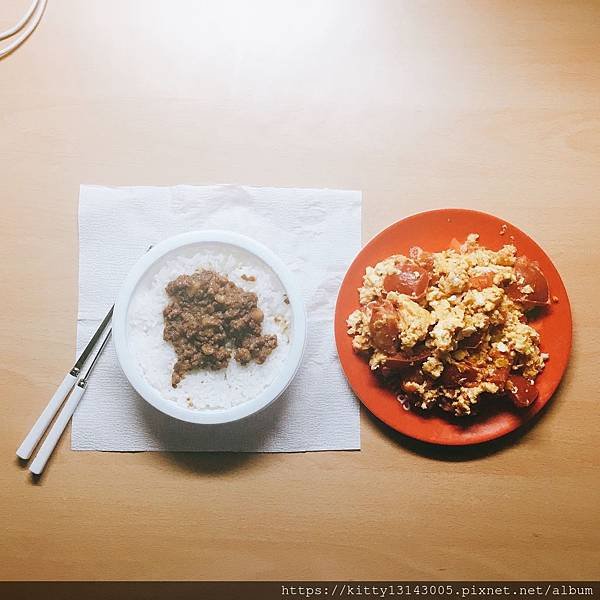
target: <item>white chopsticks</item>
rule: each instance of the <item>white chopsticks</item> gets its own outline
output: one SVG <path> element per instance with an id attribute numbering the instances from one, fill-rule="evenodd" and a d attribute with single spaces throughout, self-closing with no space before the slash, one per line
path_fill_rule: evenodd
<path id="1" fill-rule="evenodd" d="M 87 387 L 88 379 L 111 336 L 111 329 L 109 329 L 104 339 L 84 377 L 80 378 L 70 395 L 34 459 L 28 469 L 35 475 L 40 475 L 79 403 Z"/>
<path id="2" fill-rule="evenodd" d="M 17 450 L 16 455 L 23 460 L 28 460 L 63 403 L 68 395 L 67 400 L 51 428 L 29 469 L 35 475 L 40 475 L 86 390 L 88 379 L 110 338 L 111 332 L 110 327 L 84 376 L 78 379 L 81 369 L 102 335 L 112 317 L 113 306 L 109 311 L 71 370 L 66 376 Z"/>
<path id="3" fill-rule="evenodd" d="M 21 460 L 28 460 L 59 410 L 64 400 L 68 398 L 46 437 L 35 458 L 29 466 L 31 473 L 35 475 L 40 475 L 53 451 L 86 390 L 89 378 L 98 360 L 108 343 L 113 331 L 109 328 L 87 371 L 83 377 L 79 378 L 82 368 L 99 341 L 111 320 L 114 308 L 114 304 L 108 312 L 70 371 L 65 377 L 56 391 L 15 453 Z M 146 251 L 147 252 L 154 246 L 150 245 Z"/>
<path id="4" fill-rule="evenodd" d="M 63 402 L 66 397 L 73 388 L 77 380 L 77 376 L 70 373 L 67 374 L 49 402 L 17 450 L 16 455 L 23 460 L 28 460 L 54 417 L 57 413 Z"/>

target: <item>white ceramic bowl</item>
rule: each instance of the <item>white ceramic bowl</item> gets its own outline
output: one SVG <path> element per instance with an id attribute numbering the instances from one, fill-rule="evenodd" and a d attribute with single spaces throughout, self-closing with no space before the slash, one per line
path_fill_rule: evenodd
<path id="1" fill-rule="evenodd" d="M 114 342 L 118 359 L 124 373 L 131 384 L 144 399 L 161 412 L 187 422 L 203 424 L 216 424 L 240 420 L 263 409 L 279 397 L 292 381 L 301 362 L 306 335 L 306 315 L 300 292 L 290 271 L 276 255 L 263 245 L 247 237 L 227 231 L 208 230 L 181 234 L 159 243 L 141 257 L 131 270 L 122 286 L 116 302 L 112 322 Z M 189 409 L 163 397 L 160 392 L 146 381 L 128 344 L 128 313 L 131 300 L 141 282 L 152 275 L 168 257 L 193 250 L 201 251 L 202 245 L 214 243 L 240 248 L 260 259 L 276 274 L 284 288 L 289 299 L 292 317 L 290 326 L 291 336 L 290 346 L 284 365 L 272 383 L 256 397 L 234 407 L 220 410 L 216 409 L 197 410 Z"/>

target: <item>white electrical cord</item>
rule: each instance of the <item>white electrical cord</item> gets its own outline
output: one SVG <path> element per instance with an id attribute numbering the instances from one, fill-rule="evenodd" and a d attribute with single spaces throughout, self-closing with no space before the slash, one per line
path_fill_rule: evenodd
<path id="1" fill-rule="evenodd" d="M 0 32 L 0 40 L 3 40 L 7 38 L 12 36 L 23 28 L 25 24 L 29 21 L 39 2 L 39 0 L 33 0 L 33 1 L 28 11 L 20 21 L 13 27 L 3 32 Z"/>
<path id="2" fill-rule="evenodd" d="M 6 39 L 15 35 L 16 33 L 21 32 L 18 36 L 13 39 L 9 44 L 0 49 L 0 59 L 14 51 L 31 35 L 38 25 L 44 12 L 48 0 L 33 0 L 32 4 L 27 12 L 21 20 L 16 25 L 5 31 L 0 33 L 0 40 Z"/>

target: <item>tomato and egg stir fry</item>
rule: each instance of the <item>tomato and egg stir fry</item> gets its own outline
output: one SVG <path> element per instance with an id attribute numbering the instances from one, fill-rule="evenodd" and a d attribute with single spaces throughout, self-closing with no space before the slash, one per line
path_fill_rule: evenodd
<path id="1" fill-rule="evenodd" d="M 348 317 L 347 323 L 354 349 L 365 356 L 372 370 L 380 374 L 385 385 L 394 391 L 405 408 L 416 407 L 427 410 L 437 406 L 459 417 L 475 414 L 480 398 L 505 395 L 518 407 L 527 407 L 537 399 L 538 393 L 534 382 L 549 356 L 541 352 L 539 333 L 528 324 L 528 313 L 533 309 L 550 304 L 548 284 L 537 263 L 518 257 L 514 246 L 506 245 L 496 252 L 478 244 L 478 234 L 470 234 L 462 245 L 454 239 L 449 249 L 434 254 L 414 246 L 407 255 L 393 255 L 367 269 L 359 293 L 361 307 Z"/>

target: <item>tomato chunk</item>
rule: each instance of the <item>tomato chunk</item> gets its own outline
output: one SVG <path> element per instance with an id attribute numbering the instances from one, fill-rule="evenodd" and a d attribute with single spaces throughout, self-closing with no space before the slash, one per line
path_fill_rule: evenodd
<path id="1" fill-rule="evenodd" d="M 486 273 L 486 274 L 470 277 L 469 282 L 469 287 L 476 290 L 480 291 L 494 285 L 494 273 Z"/>
<path id="2" fill-rule="evenodd" d="M 399 370 L 424 362 L 431 354 L 431 350 L 423 344 L 409 350 L 396 352 L 386 358 L 385 367 L 391 370 Z"/>
<path id="3" fill-rule="evenodd" d="M 518 280 L 510 284 L 506 290 L 507 295 L 513 300 L 522 304 L 525 310 L 529 310 L 537 306 L 544 306 L 550 303 L 549 289 L 547 281 L 538 264 L 533 261 L 529 261 L 524 257 L 519 257 L 515 264 L 515 270 Z"/>
<path id="4" fill-rule="evenodd" d="M 420 385 L 425 382 L 425 377 L 420 368 L 418 367 L 411 367 L 404 372 L 402 378 L 402 388 L 404 392 L 408 393 L 412 392 L 410 384 L 415 384 Z"/>
<path id="5" fill-rule="evenodd" d="M 398 329 L 397 320 L 393 306 L 390 302 L 384 301 L 383 303 L 372 306 L 369 324 L 369 331 L 371 336 L 371 340 L 375 348 L 385 353 L 394 353 L 397 347 Z"/>
<path id="6" fill-rule="evenodd" d="M 399 267 L 399 273 L 387 275 L 384 280 L 384 289 L 389 292 L 394 291 L 409 296 L 412 300 L 417 300 L 423 297 L 429 285 L 430 277 L 428 272 L 423 268 L 411 262 L 407 262 Z"/>
<path id="7" fill-rule="evenodd" d="M 485 380 L 489 382 L 497 385 L 500 390 L 504 390 L 510 371 L 510 366 L 503 367 L 499 367 L 495 366 L 488 370 Z"/>
<path id="8" fill-rule="evenodd" d="M 515 406 L 523 408 L 531 405 L 539 397 L 539 390 L 527 379 L 520 375 L 514 374 L 510 374 L 507 379 L 505 387 L 507 394 Z"/>
<path id="9" fill-rule="evenodd" d="M 456 364 L 449 364 L 445 366 L 440 379 L 442 385 L 449 388 L 466 387 L 471 387 L 477 383 L 479 379 L 479 369 L 478 369 L 467 363 L 458 363 Z"/>
<path id="10" fill-rule="evenodd" d="M 431 272 L 434 266 L 434 262 L 433 255 L 429 252 L 424 251 L 421 247 L 417 246 L 412 246 L 409 250 L 408 256 L 417 264 L 424 268 L 428 271 Z"/>

